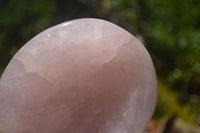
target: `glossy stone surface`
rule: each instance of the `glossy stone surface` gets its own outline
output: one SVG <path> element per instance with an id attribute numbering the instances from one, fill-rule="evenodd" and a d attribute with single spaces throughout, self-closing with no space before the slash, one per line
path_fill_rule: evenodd
<path id="1" fill-rule="evenodd" d="M 46 30 L 35 37 L 22 47 L 13 58 L 2 75 L 0 82 L 0 133 L 142 133 L 151 117 L 155 107 L 157 91 L 156 84 L 156 77 L 153 64 L 148 53 L 142 44 L 132 35 L 123 29 L 107 21 L 96 19 L 79 19 L 60 24 Z"/>

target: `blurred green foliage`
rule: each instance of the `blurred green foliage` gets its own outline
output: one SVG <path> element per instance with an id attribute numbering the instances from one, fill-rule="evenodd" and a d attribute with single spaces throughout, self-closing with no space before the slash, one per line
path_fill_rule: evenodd
<path id="1" fill-rule="evenodd" d="M 0 73 L 2 73 L 9 61 L 19 48 L 34 36 L 46 28 L 65 21 L 77 18 L 88 17 L 93 17 L 105 19 L 117 24 L 124 28 L 136 36 L 139 36 L 150 53 L 152 57 L 160 80 L 158 85 L 159 89 L 158 98 L 158 105 L 156 111 L 155 118 L 165 117 L 167 115 L 176 114 L 183 119 L 189 121 L 195 121 L 195 117 L 200 111 L 200 88 L 200 35 L 200 0 L 139 0 L 57 0 L 19 0 L 0 0 Z"/>
<path id="2" fill-rule="evenodd" d="M 160 88 L 158 91 L 158 97 L 157 104 L 155 112 L 154 117 L 156 120 L 160 120 L 162 118 L 166 119 L 166 118 L 170 116 L 175 115 L 183 120 L 187 121 L 187 122 L 195 124 L 196 122 L 197 114 L 196 110 L 200 108 L 199 106 L 193 106 L 188 104 L 188 103 L 184 105 L 181 105 L 178 101 L 179 94 L 175 92 L 171 89 L 169 88 L 164 84 L 162 82 L 159 78 L 158 81 L 158 88 Z"/>

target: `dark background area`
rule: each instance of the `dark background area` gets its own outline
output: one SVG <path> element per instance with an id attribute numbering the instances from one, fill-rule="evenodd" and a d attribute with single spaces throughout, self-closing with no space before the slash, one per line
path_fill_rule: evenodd
<path id="1" fill-rule="evenodd" d="M 29 40 L 36 35 L 47 28 L 66 21 L 78 18 L 83 18 L 88 17 L 105 19 L 114 23 L 122 27 L 134 35 L 143 43 L 150 53 L 156 68 L 158 79 L 158 98 L 156 110 L 152 120 L 148 127 L 149 132 L 154 133 L 200 133 L 200 48 L 200 0 L 56 0 L 0 0 L 0 75 L 16 52 Z"/>

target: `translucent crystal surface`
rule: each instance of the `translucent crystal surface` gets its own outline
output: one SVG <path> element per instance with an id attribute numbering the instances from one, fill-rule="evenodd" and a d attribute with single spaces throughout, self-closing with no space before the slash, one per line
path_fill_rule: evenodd
<path id="1" fill-rule="evenodd" d="M 150 56 L 142 44 L 132 35 L 123 29 L 107 21 L 96 19 L 79 19 L 60 24 L 46 30 L 35 37 L 22 47 L 13 58 L 2 75 L 0 82 L 0 133 L 142 133 L 151 117 L 155 107 L 157 91 L 156 84 L 156 77 L 153 65 Z"/>

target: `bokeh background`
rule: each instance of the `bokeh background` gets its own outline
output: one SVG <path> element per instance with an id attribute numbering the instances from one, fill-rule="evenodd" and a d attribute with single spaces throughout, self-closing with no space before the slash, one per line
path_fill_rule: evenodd
<path id="1" fill-rule="evenodd" d="M 158 97 L 156 110 L 152 120 L 149 124 L 146 132 L 153 133 L 200 133 L 200 0 L 0 0 L 0 76 L 12 57 L 26 42 L 39 33 L 49 27 L 62 22 L 78 18 L 89 17 L 105 19 L 114 23 L 122 27 L 134 35 L 143 43 L 150 53 L 156 68 L 158 79 Z"/>

